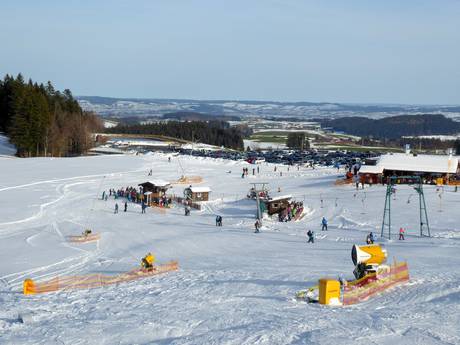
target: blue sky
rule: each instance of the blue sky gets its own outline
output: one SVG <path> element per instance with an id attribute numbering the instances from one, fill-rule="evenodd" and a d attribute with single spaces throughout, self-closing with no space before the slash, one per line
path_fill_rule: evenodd
<path id="1" fill-rule="evenodd" d="M 74 94 L 125 97 L 306 101 L 383 103 L 460 104 L 460 0 L 316 0 L 210 0 L 54 1 L 46 0 L 14 1 L 0 2 L 0 73 L 21 73 L 38 81 L 52 80 L 58 88 L 70 88 Z"/>

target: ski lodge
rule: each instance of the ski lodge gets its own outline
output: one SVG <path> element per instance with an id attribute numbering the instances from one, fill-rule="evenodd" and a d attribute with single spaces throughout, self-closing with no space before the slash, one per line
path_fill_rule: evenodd
<path id="1" fill-rule="evenodd" d="M 389 176 L 421 176 L 423 183 L 430 184 L 456 184 L 459 179 L 460 173 L 459 158 L 451 155 L 420 155 L 408 153 L 393 153 L 380 156 L 376 161 L 374 165 L 362 165 L 359 171 L 360 182 L 373 184 L 378 183 L 384 183 Z"/>
<path id="2" fill-rule="evenodd" d="M 169 182 L 162 180 L 152 180 L 139 184 L 138 186 L 142 187 L 142 192 L 146 199 L 147 204 L 149 205 L 159 199 L 166 195 L 166 191 L 172 186 Z"/>
<path id="3" fill-rule="evenodd" d="M 265 204 L 266 209 L 269 215 L 272 215 L 278 213 L 288 208 L 290 201 L 293 197 L 290 195 L 286 195 L 284 196 L 280 196 L 268 199 L 263 201 Z"/>
<path id="4" fill-rule="evenodd" d="M 209 194 L 212 190 L 208 187 L 194 187 L 190 186 L 184 190 L 184 195 L 186 200 L 189 200 L 193 202 L 205 201 L 209 201 Z"/>

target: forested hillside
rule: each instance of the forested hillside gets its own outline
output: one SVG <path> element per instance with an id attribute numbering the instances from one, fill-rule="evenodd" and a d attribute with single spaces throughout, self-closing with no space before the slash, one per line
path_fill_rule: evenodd
<path id="1" fill-rule="evenodd" d="M 0 131 L 4 132 L 9 136 L 10 140 L 17 148 L 19 156 L 27 157 L 36 156 L 66 156 L 83 154 L 92 145 L 91 132 L 97 130 L 101 125 L 97 116 L 92 113 L 84 112 L 72 95 L 71 91 L 67 89 L 62 92 L 55 90 L 50 81 L 46 85 L 34 83 L 31 79 L 26 83 L 20 73 L 16 78 L 7 75 L 0 82 Z"/>
<path id="2" fill-rule="evenodd" d="M 320 120 L 322 127 L 331 127 L 337 131 L 342 131 L 348 134 L 363 136 L 371 136 L 375 138 L 381 138 L 396 139 L 402 136 L 439 135 L 456 134 L 460 132 L 460 123 L 441 115 L 435 114 L 424 114 L 422 115 L 405 115 L 389 117 L 376 120 L 362 117 L 347 117 L 330 120 Z"/>
<path id="3" fill-rule="evenodd" d="M 110 129 L 110 133 L 135 134 L 149 134 L 162 135 L 190 141 L 196 141 L 212 145 L 225 147 L 239 150 L 243 149 L 243 140 L 241 132 L 237 128 L 231 127 L 227 122 L 217 121 L 212 121 L 206 122 L 196 121 L 186 122 L 170 121 L 165 123 L 157 123 L 141 125 L 142 124 L 132 125 L 120 125 Z"/>

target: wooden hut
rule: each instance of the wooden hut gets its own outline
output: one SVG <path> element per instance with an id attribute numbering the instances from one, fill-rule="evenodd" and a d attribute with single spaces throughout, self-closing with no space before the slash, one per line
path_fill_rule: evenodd
<path id="1" fill-rule="evenodd" d="M 166 195 L 166 191 L 171 188 L 171 184 L 169 182 L 162 180 L 152 180 L 139 184 L 138 186 L 142 187 L 142 192 L 145 197 L 146 202 L 149 206 L 153 203 L 158 203 L 159 199 Z"/>
<path id="2" fill-rule="evenodd" d="M 282 212 L 284 210 L 289 206 L 290 201 L 293 197 L 289 195 L 284 195 L 286 196 L 280 196 L 268 199 L 263 201 L 265 204 L 268 214 L 271 215 Z"/>
<path id="3" fill-rule="evenodd" d="M 204 201 L 208 201 L 209 199 L 209 194 L 212 190 L 208 187 L 194 187 L 190 186 L 184 190 L 184 195 L 186 199 L 191 201 L 193 202 Z"/>

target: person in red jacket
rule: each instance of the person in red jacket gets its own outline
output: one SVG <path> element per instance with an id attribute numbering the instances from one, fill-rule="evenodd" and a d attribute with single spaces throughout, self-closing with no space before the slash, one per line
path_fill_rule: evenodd
<path id="1" fill-rule="evenodd" d="M 399 231 L 399 240 L 405 240 L 404 236 L 405 232 L 405 230 L 401 227 Z"/>

